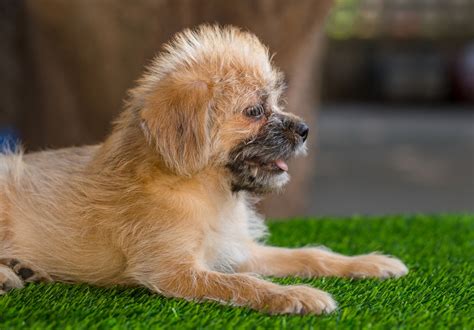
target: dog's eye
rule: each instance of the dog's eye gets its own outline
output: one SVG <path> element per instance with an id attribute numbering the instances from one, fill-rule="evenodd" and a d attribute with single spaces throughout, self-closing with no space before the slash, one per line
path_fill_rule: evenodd
<path id="1" fill-rule="evenodd" d="M 255 118 L 259 118 L 263 116 L 264 114 L 264 107 L 261 105 L 256 105 L 258 106 L 253 106 L 246 109 L 245 112 L 246 116 Z"/>

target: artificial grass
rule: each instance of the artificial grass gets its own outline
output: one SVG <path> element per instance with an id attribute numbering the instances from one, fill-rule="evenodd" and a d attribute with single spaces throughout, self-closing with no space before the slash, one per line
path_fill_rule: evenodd
<path id="1" fill-rule="evenodd" d="M 0 329 L 19 328 L 57 328 L 84 329 L 125 328 L 136 329 L 167 328 L 186 329 L 207 328 L 212 329 L 277 328 L 300 329 L 323 328 L 451 328 L 474 329 L 474 215 L 419 216 L 392 217 L 306 220 L 302 219 L 284 222 L 273 222 L 269 224 L 272 236 L 268 242 L 274 245 L 295 247 L 311 244 L 323 244 L 339 252 L 350 254 L 364 253 L 376 250 L 395 255 L 403 260 L 411 270 L 405 278 L 381 281 L 377 280 L 323 279 L 304 280 L 293 278 L 273 280 L 285 284 L 305 283 L 331 292 L 340 305 L 338 311 L 328 316 L 269 316 L 243 308 L 234 308 L 211 302 L 199 303 L 188 302 L 178 299 L 166 299 L 150 293 L 146 289 L 98 288 L 82 285 L 31 285 L 21 290 L 15 290 L 0 298 Z"/>

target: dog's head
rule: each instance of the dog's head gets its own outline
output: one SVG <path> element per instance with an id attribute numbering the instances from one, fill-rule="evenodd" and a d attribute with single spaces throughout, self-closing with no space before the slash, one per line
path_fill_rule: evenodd
<path id="1" fill-rule="evenodd" d="M 165 47 L 165 51 L 156 58 L 136 89 L 132 90 L 132 100 L 138 109 L 142 128 L 148 140 L 157 150 L 167 168 L 178 175 L 192 175 L 206 168 L 227 169 L 233 190 L 245 190 L 260 193 L 279 188 L 289 180 L 286 161 L 294 155 L 304 150 L 304 145 L 308 132 L 308 127 L 301 119 L 282 110 L 281 96 L 283 85 L 283 75 L 272 66 L 268 51 L 254 35 L 232 27 L 202 26 L 194 30 L 187 30 L 179 34 Z"/>

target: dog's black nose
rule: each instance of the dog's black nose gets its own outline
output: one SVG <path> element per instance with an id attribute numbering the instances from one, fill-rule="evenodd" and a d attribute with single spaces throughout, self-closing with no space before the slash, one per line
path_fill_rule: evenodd
<path id="1" fill-rule="evenodd" d="M 306 141 L 308 135 L 309 129 L 309 127 L 304 123 L 299 123 L 298 125 L 297 123 L 296 130 L 297 134 L 301 136 L 304 142 L 305 141 Z"/>

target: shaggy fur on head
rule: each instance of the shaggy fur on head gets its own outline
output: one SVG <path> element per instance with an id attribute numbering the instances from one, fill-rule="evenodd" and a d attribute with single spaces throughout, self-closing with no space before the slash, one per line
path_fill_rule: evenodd
<path id="1" fill-rule="evenodd" d="M 280 189 L 289 179 L 286 160 L 303 151 L 308 129 L 300 118 L 284 112 L 281 105 L 282 74 L 272 66 L 267 50 L 253 34 L 232 27 L 203 26 L 178 34 L 164 49 L 130 93 L 126 107 L 105 142 L 98 145 L 27 154 L 11 153 L 0 157 L 0 294 L 31 281 L 55 281 L 101 285 L 143 286 L 163 295 L 198 300 L 207 299 L 245 306 L 271 313 L 323 313 L 332 311 L 337 307 L 329 294 L 307 286 L 280 286 L 250 274 L 277 276 L 307 276 L 389 277 L 405 275 L 407 268 L 397 259 L 376 254 L 349 257 L 318 248 L 288 249 L 265 246 L 260 242 L 266 231 L 262 219 L 253 209 L 254 200 L 262 194 Z"/>

